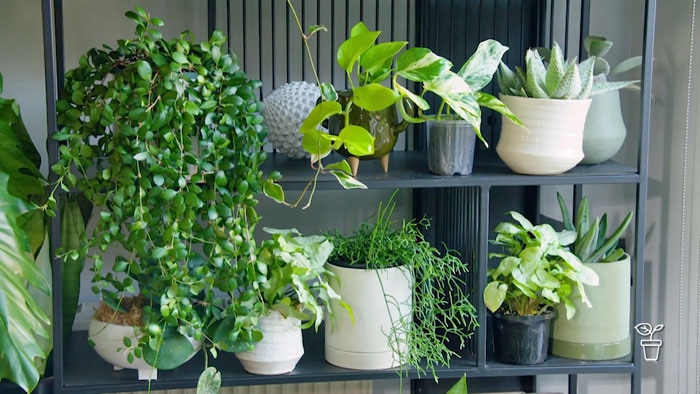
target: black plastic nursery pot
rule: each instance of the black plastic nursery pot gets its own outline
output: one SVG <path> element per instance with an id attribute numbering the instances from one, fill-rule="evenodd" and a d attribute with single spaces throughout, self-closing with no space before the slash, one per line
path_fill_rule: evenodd
<path id="1" fill-rule="evenodd" d="M 530 316 L 507 315 L 496 313 L 492 314 L 495 357 L 497 361 L 510 364 L 529 365 L 543 363 L 546 359 L 548 351 L 551 322 L 557 312 L 553 311 L 546 314 Z"/>

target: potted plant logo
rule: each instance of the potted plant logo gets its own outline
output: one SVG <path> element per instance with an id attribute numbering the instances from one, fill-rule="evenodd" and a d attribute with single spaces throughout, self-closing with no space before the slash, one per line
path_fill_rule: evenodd
<path id="1" fill-rule="evenodd" d="M 660 324 L 653 327 L 650 323 L 639 323 L 634 328 L 641 336 L 648 336 L 648 339 L 642 339 L 640 342 L 644 352 L 644 357 L 645 361 L 657 361 L 659 356 L 660 348 L 662 345 L 662 340 L 658 339 L 653 339 L 653 335 L 663 329 L 664 325 Z"/>

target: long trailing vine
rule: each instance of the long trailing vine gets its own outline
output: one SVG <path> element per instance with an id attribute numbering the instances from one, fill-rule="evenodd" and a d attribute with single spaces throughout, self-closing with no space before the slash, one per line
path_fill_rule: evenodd
<path id="1" fill-rule="evenodd" d="M 59 130 L 53 137 L 61 143 L 59 161 L 52 167 L 64 189 L 77 188 L 91 200 L 99 211 L 98 223 L 81 248 L 63 251 L 63 258 L 77 254 L 89 256 L 94 276 L 92 289 L 112 308 L 119 309 L 123 296 L 140 292 L 148 299 L 144 312 L 144 334 L 139 344 L 145 358 L 156 365 L 176 365 L 178 360 L 155 359 L 162 344 L 188 337 L 203 341 L 216 356 L 216 349 L 234 351 L 247 349 L 262 337 L 255 327 L 257 318 L 254 289 L 247 284 L 255 281 L 254 263 L 256 248 L 253 232 L 258 221 L 256 195 L 280 176 L 276 172 L 265 178 L 260 168 L 267 155 L 261 149 L 266 138 L 257 91 L 262 83 L 249 79 L 225 48 L 226 36 L 216 31 L 209 40 L 197 43 L 189 31 L 167 41 L 158 29 L 164 23 L 139 7 L 125 15 L 136 23 L 135 38 L 118 40 L 116 47 L 93 48 L 80 58 L 78 67 L 65 73 L 65 92 L 57 103 Z M 117 253 L 112 266 L 108 268 L 106 251 Z"/>

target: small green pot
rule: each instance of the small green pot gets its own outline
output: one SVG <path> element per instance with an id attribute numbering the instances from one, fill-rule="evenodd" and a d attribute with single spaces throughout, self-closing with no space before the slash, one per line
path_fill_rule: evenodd
<path id="1" fill-rule="evenodd" d="M 630 322 L 630 296 L 631 278 L 630 258 L 627 254 L 624 259 L 617 262 L 586 264 L 599 275 L 599 286 L 586 287 L 586 293 L 592 304 L 592 308 L 588 308 L 575 293 L 572 299 L 576 308 L 576 313 L 572 319 L 567 320 L 562 307 L 554 324 L 552 336 L 552 354 L 563 357 L 584 360 L 607 360 L 620 358 L 629 355 L 631 351 Z"/>

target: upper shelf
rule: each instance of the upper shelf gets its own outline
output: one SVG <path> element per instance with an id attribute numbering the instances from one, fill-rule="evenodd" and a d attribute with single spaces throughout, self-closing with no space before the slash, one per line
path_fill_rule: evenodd
<path id="1" fill-rule="evenodd" d="M 378 160 L 361 161 L 357 178 L 369 188 L 421 188 L 479 186 L 485 187 L 501 186 L 552 185 L 580 184 L 638 183 L 641 179 L 636 169 L 611 161 L 595 165 L 581 165 L 563 174 L 542 176 L 515 174 L 501 162 L 497 160 L 481 161 L 475 160 L 473 174 L 465 176 L 442 176 L 432 175 L 428 170 L 426 153 L 422 151 L 397 151 L 391 153 L 388 173 L 382 171 Z M 280 171 L 283 177 L 280 183 L 288 190 L 302 190 L 314 174 L 308 160 L 290 159 L 284 154 L 270 153 L 263 169 L 268 174 L 272 169 Z M 340 186 L 331 175 L 323 174 L 319 179 L 317 188 L 323 190 L 340 189 Z M 337 159 L 342 158 L 335 153 Z"/>

